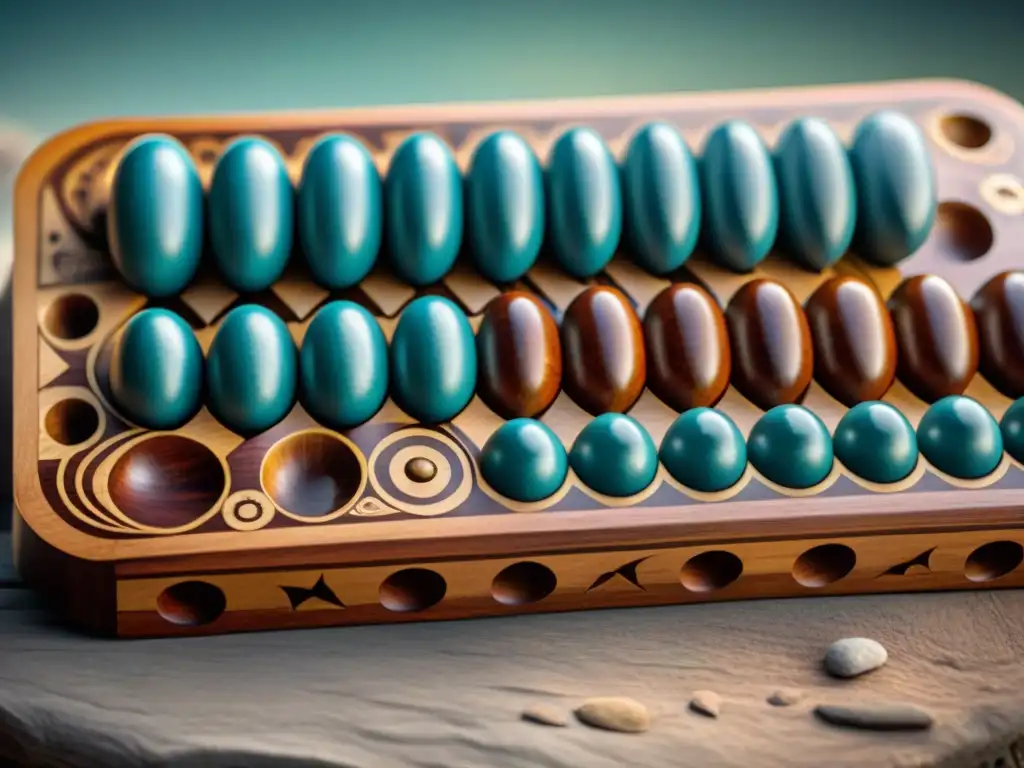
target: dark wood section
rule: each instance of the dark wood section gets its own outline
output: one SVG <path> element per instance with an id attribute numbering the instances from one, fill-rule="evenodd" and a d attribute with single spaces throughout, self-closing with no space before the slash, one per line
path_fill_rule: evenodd
<path id="1" fill-rule="evenodd" d="M 832 396 L 849 407 L 861 402 L 881 399 L 893 382 L 897 363 L 896 340 L 889 314 L 874 288 L 864 281 L 848 276 L 831 278 L 818 288 L 805 304 L 805 311 L 812 336 L 815 378 Z"/>
<path id="2" fill-rule="evenodd" d="M 747 283 L 734 294 L 727 307 L 726 314 L 732 351 L 732 382 L 745 397 L 765 411 L 782 404 L 798 403 L 805 394 L 813 376 L 813 351 L 810 329 L 802 308 L 791 291 L 781 283 L 774 280 L 759 278 Z"/>

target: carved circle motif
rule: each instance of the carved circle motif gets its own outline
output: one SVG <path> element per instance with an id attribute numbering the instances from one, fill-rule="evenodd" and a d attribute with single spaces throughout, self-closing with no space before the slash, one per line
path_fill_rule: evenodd
<path id="1" fill-rule="evenodd" d="M 239 531 L 249 531 L 258 530 L 267 526 L 274 518 L 276 511 L 275 506 L 265 494 L 254 490 L 245 490 L 231 494 L 226 500 L 222 508 L 222 515 L 226 524 L 233 529 Z"/>
<path id="2" fill-rule="evenodd" d="M 469 457 L 460 445 L 445 433 L 433 430 L 414 427 L 398 431 L 384 438 L 375 448 L 368 461 L 370 483 L 384 503 L 406 513 L 427 517 L 442 515 L 454 510 L 469 498 L 473 483 L 473 473 Z M 435 467 L 436 471 L 432 478 L 424 482 L 410 479 L 405 468 L 416 459 L 426 460 Z"/>

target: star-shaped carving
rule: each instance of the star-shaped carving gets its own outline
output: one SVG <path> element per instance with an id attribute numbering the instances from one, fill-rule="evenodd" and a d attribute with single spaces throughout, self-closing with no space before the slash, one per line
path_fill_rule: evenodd
<path id="1" fill-rule="evenodd" d="M 649 557 L 648 556 L 625 564 L 614 570 L 600 575 L 586 591 L 589 592 L 601 586 L 609 581 L 616 576 L 620 576 L 627 581 L 641 590 L 646 591 L 644 587 L 639 583 L 637 572 L 637 567 Z"/>
<path id="2" fill-rule="evenodd" d="M 313 587 L 309 589 L 303 587 L 285 586 L 280 587 L 289 599 L 292 609 L 296 610 L 303 604 L 309 600 L 315 598 L 339 608 L 346 607 L 326 582 L 322 574 Z"/>

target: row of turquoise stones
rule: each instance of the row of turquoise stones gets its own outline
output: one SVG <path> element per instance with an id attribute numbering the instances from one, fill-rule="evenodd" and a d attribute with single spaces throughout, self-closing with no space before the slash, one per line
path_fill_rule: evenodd
<path id="1" fill-rule="evenodd" d="M 443 279 L 466 244 L 480 274 L 497 283 L 515 282 L 533 266 L 547 237 L 555 259 L 571 275 L 586 280 L 606 267 L 623 240 L 642 267 L 664 275 L 685 264 L 702 237 L 715 260 L 728 269 L 747 273 L 763 260 L 778 240 L 796 260 L 817 271 L 837 261 L 855 240 L 862 257 L 889 266 L 918 250 L 931 229 L 937 208 L 934 174 L 923 137 L 910 118 L 883 111 L 863 119 L 848 150 L 825 121 L 811 117 L 793 121 L 770 152 L 753 126 L 734 119 L 713 129 L 696 159 L 677 130 L 664 122 L 645 125 L 632 138 L 620 166 L 599 134 L 587 127 L 569 128 L 554 144 L 544 170 L 530 145 L 515 132 L 494 132 L 476 148 L 464 179 L 447 144 L 434 133 L 414 133 L 396 149 L 383 181 L 368 150 L 354 137 L 333 134 L 320 140 L 308 154 L 297 190 L 293 190 L 282 155 L 270 142 L 249 136 L 234 140 L 218 160 L 206 201 L 194 160 L 178 142 L 166 136 L 146 136 L 131 145 L 118 165 L 111 194 L 107 231 L 114 263 L 127 283 L 150 297 L 165 297 L 181 292 L 196 275 L 207 227 L 215 265 L 227 283 L 242 293 L 264 290 L 280 278 L 291 257 L 295 232 L 314 280 L 330 289 L 350 288 L 368 275 L 385 243 L 393 271 L 407 283 L 423 286 Z"/>
<path id="2" fill-rule="evenodd" d="M 801 405 L 781 405 L 765 413 L 754 426 L 746 443 L 734 422 L 723 412 L 701 407 L 680 414 L 667 432 L 659 450 L 642 424 L 628 415 L 609 413 L 596 417 L 580 433 L 568 453 L 556 435 L 543 422 L 520 418 L 504 423 L 485 444 L 479 462 L 484 480 L 499 494 L 519 502 L 540 502 L 561 489 L 570 466 L 580 481 L 598 493 L 614 497 L 629 497 L 644 491 L 654 480 L 660 463 L 679 484 L 700 492 L 726 491 L 741 479 L 748 462 L 768 480 L 787 488 L 804 489 L 817 485 L 831 473 L 835 459 L 857 476 L 878 484 L 896 483 L 913 473 L 921 455 L 942 472 L 964 480 L 985 477 L 996 469 L 1005 450 L 1018 461 L 1024 461 L 1024 398 L 1010 406 L 999 424 L 979 402 L 964 396 L 949 396 L 931 405 L 915 430 L 895 406 L 881 401 L 860 403 L 843 415 L 832 437 L 821 419 Z"/>

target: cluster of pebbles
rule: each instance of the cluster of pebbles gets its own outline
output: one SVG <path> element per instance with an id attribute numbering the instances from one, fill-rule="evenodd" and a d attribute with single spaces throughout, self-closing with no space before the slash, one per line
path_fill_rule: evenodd
<path id="1" fill-rule="evenodd" d="M 895 703 L 859 704 L 839 704 L 818 704 L 813 709 L 814 714 L 821 722 L 834 726 L 874 731 L 912 731 L 930 729 L 934 720 L 928 712 L 912 705 Z M 600 697 L 586 700 L 572 712 L 578 721 L 590 727 L 625 733 L 642 733 L 650 728 L 652 718 L 646 706 L 634 699 L 623 697 Z M 832 644 L 824 655 L 823 665 L 826 672 L 834 678 L 845 680 L 859 677 L 882 667 L 888 660 L 888 652 L 879 642 L 867 638 L 844 638 Z M 537 704 L 524 710 L 522 716 L 525 721 L 553 727 L 566 727 L 571 723 L 568 714 L 556 707 L 546 704 Z M 722 711 L 722 698 L 714 691 L 702 690 L 693 693 L 688 706 L 693 714 L 713 719 L 718 718 Z M 776 707 L 794 706 L 804 700 L 806 694 L 796 689 L 778 689 L 767 698 L 767 703 Z"/>

